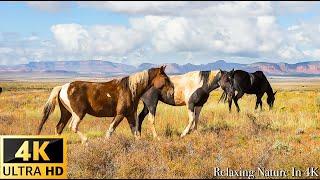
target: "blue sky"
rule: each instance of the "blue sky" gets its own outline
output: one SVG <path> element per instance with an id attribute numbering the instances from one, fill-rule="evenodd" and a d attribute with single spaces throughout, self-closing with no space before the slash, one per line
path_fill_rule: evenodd
<path id="1" fill-rule="evenodd" d="M 55 24 L 61 24 L 76 23 L 85 25 L 106 24 L 113 24 L 128 25 L 128 16 L 124 14 L 114 13 L 111 11 L 107 11 L 99 10 L 94 8 L 82 7 L 72 3 L 63 9 L 56 11 L 41 10 L 41 9 L 33 7 L 22 2 L 18 3 L 6 3 L 2 2 L 0 8 L 0 21 L 5 24 L 0 28 L 1 32 L 16 32 L 22 35 L 29 35 L 35 33 L 45 38 L 51 38 L 52 34 L 50 30 L 50 27 Z"/>
<path id="2" fill-rule="evenodd" d="M 164 63 L 175 62 L 180 64 L 191 63 L 197 64 L 210 62 L 221 59 L 234 62 L 248 63 L 262 61 L 296 63 L 294 62 L 320 60 L 320 21 L 319 17 L 320 3 L 316 2 L 0 2 L 0 58 L 0 65 L 20 64 L 35 61 L 90 60 L 95 59 L 126 63 L 136 65 L 144 62 L 155 63 Z"/>

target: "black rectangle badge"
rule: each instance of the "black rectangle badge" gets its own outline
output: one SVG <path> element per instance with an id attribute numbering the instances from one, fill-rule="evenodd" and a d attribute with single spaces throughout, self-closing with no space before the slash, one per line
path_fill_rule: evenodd
<path id="1" fill-rule="evenodd" d="M 66 178 L 67 172 L 66 168 L 67 160 L 67 152 L 66 141 L 64 137 L 60 136 L 0 136 L 1 144 L 1 156 L 0 161 L 1 165 L 0 176 L 2 178 Z"/>

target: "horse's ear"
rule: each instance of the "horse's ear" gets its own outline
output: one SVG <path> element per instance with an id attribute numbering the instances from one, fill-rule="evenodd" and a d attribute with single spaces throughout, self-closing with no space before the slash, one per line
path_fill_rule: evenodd
<path id="1" fill-rule="evenodd" d="M 234 67 L 230 72 L 231 77 L 235 76 L 234 75 Z"/>
<path id="2" fill-rule="evenodd" d="M 222 73 L 222 71 L 219 67 L 219 72 Z"/>
<path id="3" fill-rule="evenodd" d="M 167 66 L 168 65 L 162 65 L 160 68 L 161 71 L 164 72 L 165 72 L 165 70 Z"/>
<path id="4" fill-rule="evenodd" d="M 277 92 L 276 90 L 273 94 L 275 96 Z"/>

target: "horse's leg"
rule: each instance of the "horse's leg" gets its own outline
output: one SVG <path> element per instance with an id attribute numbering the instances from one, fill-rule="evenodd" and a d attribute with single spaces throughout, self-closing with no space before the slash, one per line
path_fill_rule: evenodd
<path id="1" fill-rule="evenodd" d="M 80 113 L 78 114 L 74 112 L 73 111 L 72 116 L 71 129 L 73 132 L 78 134 L 81 140 L 82 144 L 85 144 L 87 141 L 87 137 L 78 130 L 79 125 L 85 114 L 86 113 Z"/>
<path id="2" fill-rule="evenodd" d="M 200 114 L 202 107 L 203 106 L 199 106 L 195 107 L 195 120 L 193 124 L 191 129 L 196 131 L 197 130 L 197 126 L 199 119 Z"/>
<path id="3" fill-rule="evenodd" d="M 225 95 L 224 99 L 224 103 L 226 103 L 228 96 L 226 91 L 224 91 Z"/>
<path id="4" fill-rule="evenodd" d="M 232 102 L 232 98 L 228 99 L 229 112 L 231 112 Z"/>
<path id="5" fill-rule="evenodd" d="M 256 111 L 259 105 L 258 96 L 257 94 L 257 96 L 256 105 L 255 104 L 255 109 Z"/>
<path id="6" fill-rule="evenodd" d="M 64 128 L 68 122 L 72 115 L 62 104 L 62 103 L 59 102 L 60 109 L 61 115 L 60 119 L 57 125 L 56 124 L 56 129 L 55 131 L 57 135 L 60 135 L 62 132 Z"/>
<path id="7" fill-rule="evenodd" d="M 135 133 L 134 134 L 136 138 L 141 136 L 141 134 L 138 130 L 139 122 L 138 114 L 137 113 L 137 109 L 135 109 L 133 114 L 135 125 Z"/>
<path id="8" fill-rule="evenodd" d="M 255 95 L 257 96 L 256 105 L 255 109 L 257 109 L 260 104 L 260 110 L 262 110 L 262 102 L 261 97 L 262 99 L 263 93 L 262 95 L 260 94 Z"/>
<path id="9" fill-rule="evenodd" d="M 138 129 L 141 134 L 141 129 L 143 118 L 149 113 L 148 118 L 151 123 L 151 128 L 153 135 L 154 138 L 158 137 L 155 129 L 155 118 L 156 110 L 159 98 L 159 91 L 155 90 L 151 90 L 146 92 L 142 98 L 142 99 L 144 103 L 144 108 L 142 112 L 140 113 L 139 118 L 139 124 Z"/>
<path id="10" fill-rule="evenodd" d="M 130 114 L 131 115 L 126 116 L 126 118 L 129 124 L 131 131 L 132 135 L 136 136 L 134 137 L 136 138 L 140 138 L 140 135 L 136 127 L 137 127 L 138 118 L 137 115 L 136 111 Z"/>
<path id="11" fill-rule="evenodd" d="M 142 124 L 144 120 L 144 118 L 148 115 L 149 111 L 147 106 L 145 102 L 143 102 L 144 106 L 142 111 L 140 113 L 138 117 L 139 119 L 138 130 L 140 133 L 141 135 Z"/>
<path id="12" fill-rule="evenodd" d="M 239 91 L 235 97 L 233 99 L 236 106 L 237 107 L 237 111 L 240 112 L 240 107 L 239 109 L 238 100 L 245 94 L 241 91 Z"/>
<path id="13" fill-rule="evenodd" d="M 115 129 L 123 119 L 125 117 L 122 115 L 116 115 L 113 120 L 109 127 L 109 128 L 106 134 L 106 138 L 110 138 L 112 134 L 115 130 Z"/>
<path id="14" fill-rule="evenodd" d="M 190 131 L 190 129 L 193 124 L 195 119 L 195 117 L 194 108 L 195 110 L 194 105 L 193 103 L 189 103 L 188 107 L 189 123 L 181 135 L 181 137 L 183 137 L 189 133 Z"/>
<path id="15" fill-rule="evenodd" d="M 158 100 L 156 100 L 154 104 L 149 107 L 149 113 L 148 117 L 151 124 L 151 128 L 153 135 L 154 138 L 157 138 L 158 137 L 155 126 L 155 120 L 156 110 L 158 102 Z"/>
<path id="16" fill-rule="evenodd" d="M 225 104 L 226 98 L 226 94 L 224 90 L 218 102 L 219 103 L 223 100 Z"/>
<path id="17" fill-rule="evenodd" d="M 135 115 L 134 114 L 132 115 L 126 117 L 126 118 L 129 124 L 131 131 L 132 135 L 134 135 L 135 137 L 136 132 L 136 128 L 135 124 L 136 118 L 135 120 Z"/>

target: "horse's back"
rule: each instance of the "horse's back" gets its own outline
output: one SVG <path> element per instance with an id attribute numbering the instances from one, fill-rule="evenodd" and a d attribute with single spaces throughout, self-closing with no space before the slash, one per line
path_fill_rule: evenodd
<path id="1" fill-rule="evenodd" d="M 236 70 L 234 73 L 234 79 L 236 86 L 237 84 L 236 88 L 237 90 L 241 90 L 240 89 L 246 93 L 250 94 L 254 94 L 258 93 L 261 89 L 266 83 L 267 80 L 266 77 L 262 71 L 257 71 L 253 73 L 251 73 L 241 70 Z"/>
<path id="2" fill-rule="evenodd" d="M 169 76 L 170 80 L 174 86 L 174 91 L 173 95 L 167 94 L 163 89 L 160 93 L 160 98 L 158 99 L 165 103 L 168 104 L 176 106 L 183 106 L 187 104 L 186 97 L 190 96 L 195 91 L 202 86 L 202 82 L 200 74 L 201 71 L 192 71 L 187 73 L 178 75 L 173 75 Z M 143 97 L 143 99 L 147 101 L 148 98 L 151 98 L 153 93 L 159 93 L 159 91 L 153 90 L 153 88 L 151 88 Z"/>
<path id="3" fill-rule="evenodd" d="M 247 73 L 252 76 L 250 76 L 251 84 L 250 93 L 254 94 L 264 92 L 266 87 L 269 85 L 269 82 L 263 71 L 256 71 L 253 73 Z"/>
<path id="4" fill-rule="evenodd" d="M 241 70 L 238 70 L 234 71 L 234 84 L 237 86 L 235 87 L 244 90 L 248 89 L 251 84 L 250 76 L 248 72 Z"/>
<path id="5" fill-rule="evenodd" d="M 262 72 L 264 71 L 257 71 L 251 74 L 253 74 L 253 75 L 262 79 L 267 79 L 264 73 Z"/>
<path id="6" fill-rule="evenodd" d="M 68 96 L 70 100 L 72 106 L 73 103 L 78 108 L 86 111 L 90 114 L 98 117 L 113 116 L 115 112 L 115 107 L 117 103 L 118 96 L 119 96 L 117 88 L 117 81 L 101 82 L 77 81 L 75 81 L 70 83 L 68 90 Z"/>
<path id="7" fill-rule="evenodd" d="M 170 79 L 174 85 L 174 101 L 176 106 L 182 106 L 187 104 L 190 97 L 195 91 L 203 86 L 203 77 L 202 77 L 204 73 L 203 71 L 192 71 L 181 75 L 170 77 Z"/>
<path id="8" fill-rule="evenodd" d="M 85 96 L 89 98 L 91 98 L 91 97 L 95 99 L 100 98 L 106 96 L 116 96 L 114 95 L 118 93 L 117 87 L 118 85 L 117 81 L 101 82 L 78 81 L 77 81 L 73 81 L 75 82 L 70 83 L 69 89 L 70 95 L 72 94 L 80 96 Z"/>

